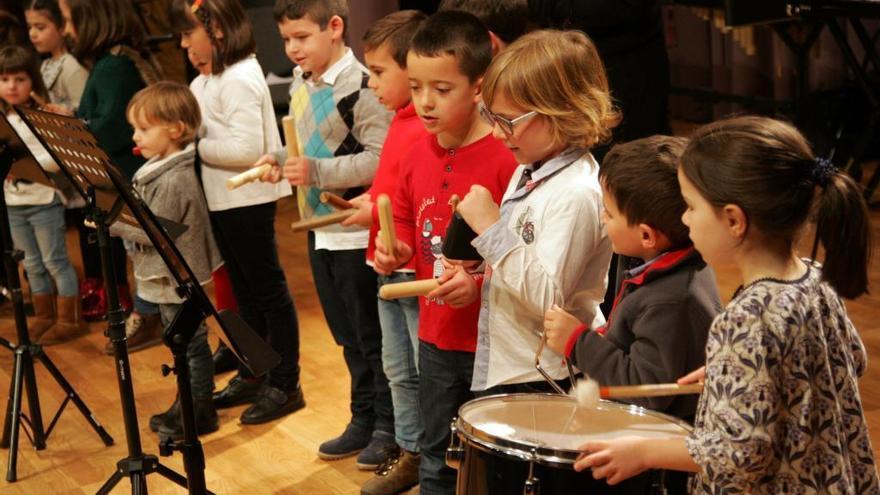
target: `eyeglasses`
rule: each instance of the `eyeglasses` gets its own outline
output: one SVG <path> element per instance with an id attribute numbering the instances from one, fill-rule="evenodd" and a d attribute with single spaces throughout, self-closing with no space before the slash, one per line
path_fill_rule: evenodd
<path id="1" fill-rule="evenodd" d="M 497 124 L 505 134 L 510 135 L 514 134 L 514 127 L 518 124 L 539 114 L 535 111 L 531 111 L 524 114 L 511 120 L 497 115 L 490 111 L 486 105 L 480 102 L 479 108 L 481 117 L 488 123 L 493 126 Z"/>

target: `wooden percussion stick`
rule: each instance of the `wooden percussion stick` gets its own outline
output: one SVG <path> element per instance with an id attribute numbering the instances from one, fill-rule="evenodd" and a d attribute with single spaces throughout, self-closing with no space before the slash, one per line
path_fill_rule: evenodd
<path id="1" fill-rule="evenodd" d="M 693 394 L 700 394 L 703 389 L 703 383 L 697 383 L 682 385 L 675 383 L 667 383 L 663 384 L 654 384 L 627 386 L 615 386 L 599 387 L 599 396 L 604 399 L 623 398 L 654 397 Z"/>
<path id="2" fill-rule="evenodd" d="M 331 205 L 341 210 L 355 208 L 350 202 L 335 194 L 325 191 L 320 194 L 319 198 L 322 203 L 326 203 Z"/>
<path id="3" fill-rule="evenodd" d="M 386 249 L 391 257 L 395 257 L 395 251 L 396 235 L 393 217 L 393 213 L 390 199 L 387 194 L 380 194 L 377 199 L 377 205 L 380 228 L 379 234 Z"/>
<path id="4" fill-rule="evenodd" d="M 246 184 L 260 180 L 262 176 L 271 171 L 272 167 L 270 164 L 264 164 L 259 167 L 251 169 L 242 173 L 227 179 L 226 184 L 228 190 L 233 190 Z M 287 145 L 288 156 L 291 157 L 299 156 L 299 152 L 296 135 L 294 118 L 290 116 L 285 116 L 282 121 Z"/>
<path id="5" fill-rule="evenodd" d="M 291 229 L 295 232 L 317 228 L 338 223 L 348 218 L 358 211 L 357 209 L 339 210 L 326 215 L 312 217 L 308 219 L 291 223 Z"/>
<path id="6" fill-rule="evenodd" d="M 425 295 L 429 293 L 441 285 L 437 280 L 432 278 L 408 282 L 404 282 L 388 284 L 383 285 L 379 291 L 379 297 L 386 300 Z"/>

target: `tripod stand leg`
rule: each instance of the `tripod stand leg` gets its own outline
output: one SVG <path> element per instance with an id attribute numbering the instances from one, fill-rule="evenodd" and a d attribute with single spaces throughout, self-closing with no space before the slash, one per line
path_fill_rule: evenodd
<path id="1" fill-rule="evenodd" d="M 132 495 L 147 495 L 148 491 L 146 481 L 146 475 L 142 470 L 137 472 L 132 472 L 130 478 L 131 479 Z"/>
<path id="2" fill-rule="evenodd" d="M 15 361 L 13 377 L 12 407 L 8 417 L 10 438 L 8 465 L 6 479 L 9 483 L 16 481 L 16 470 L 18 447 L 18 442 L 21 416 L 20 415 L 22 402 L 21 398 L 23 375 L 23 353 L 17 352 L 15 356 Z"/>
<path id="3" fill-rule="evenodd" d="M 14 372 L 16 364 L 13 365 L 13 380 L 10 381 L 10 385 L 7 403 L 6 413 L 5 411 L 2 439 L 0 439 L 0 448 L 7 449 L 10 443 L 10 435 L 12 424 L 11 418 L 12 417 L 14 392 L 16 384 L 14 379 L 15 375 Z"/>
<path id="4" fill-rule="evenodd" d="M 100 437 L 105 445 L 109 446 L 113 445 L 114 440 L 92 414 L 88 407 L 61 373 L 47 355 L 41 353 L 37 356 L 40 361 L 46 368 L 66 394 L 76 406 L 85 418 Z"/>
<path id="5" fill-rule="evenodd" d="M 156 465 L 156 472 L 167 479 L 175 483 L 184 488 L 188 488 L 187 482 L 187 478 L 180 474 L 161 464 Z"/>
<path id="6" fill-rule="evenodd" d="M 105 483 L 96 493 L 96 495 L 108 495 L 115 486 L 122 480 L 124 476 L 124 472 L 121 470 L 117 470 Z"/>
<path id="7" fill-rule="evenodd" d="M 42 415 L 34 370 L 34 360 L 30 350 L 24 350 L 22 354 L 24 385 L 27 396 L 29 406 L 28 410 L 32 427 L 33 439 L 35 450 L 42 450 L 46 448 L 45 430 L 43 424 Z"/>

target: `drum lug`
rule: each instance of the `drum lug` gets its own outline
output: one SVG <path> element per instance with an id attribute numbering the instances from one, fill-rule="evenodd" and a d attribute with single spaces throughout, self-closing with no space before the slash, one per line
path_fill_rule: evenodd
<path id="1" fill-rule="evenodd" d="M 457 418 L 455 418 L 452 423 L 450 429 L 451 433 L 450 444 L 446 452 L 446 465 L 452 469 L 459 470 L 462 461 L 464 457 L 464 449 L 461 442 L 456 425 Z"/>
<path id="2" fill-rule="evenodd" d="M 540 481 L 534 474 L 535 462 L 531 461 L 529 464 L 529 471 L 527 479 L 525 481 L 523 491 L 523 495 L 540 495 Z M 537 457 L 536 452 L 533 448 L 532 453 L 532 458 L 534 459 Z"/>

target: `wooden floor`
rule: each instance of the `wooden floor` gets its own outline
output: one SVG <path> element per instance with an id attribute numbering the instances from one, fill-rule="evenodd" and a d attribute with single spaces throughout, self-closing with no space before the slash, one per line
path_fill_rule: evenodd
<path id="1" fill-rule="evenodd" d="M 276 223 L 282 259 L 299 315 L 301 330 L 302 379 L 307 408 L 269 425 L 242 427 L 237 420 L 244 406 L 220 412 L 221 430 L 202 438 L 207 461 L 206 477 L 209 488 L 217 494 L 354 494 L 371 474 L 357 471 L 353 458 L 332 462 L 321 461 L 314 455 L 319 444 L 341 432 L 349 419 L 348 404 L 349 383 L 340 350 L 334 344 L 322 316 L 308 266 L 305 235 L 292 233 L 287 226 L 295 215 L 292 200 L 284 200 Z M 105 447 L 77 410 L 69 405 L 49 439 L 47 449 L 36 452 L 23 437 L 19 454 L 17 483 L 0 482 L 0 495 L 93 494 L 113 472 L 116 462 L 127 454 L 113 361 L 101 351 L 106 341 L 101 323 L 94 323 L 91 334 L 69 344 L 47 348 L 47 352 L 116 441 L 113 447 Z M 167 348 L 157 347 L 133 354 L 131 360 L 144 451 L 157 455 L 157 438 L 147 427 L 148 416 L 164 410 L 174 398 L 174 379 L 161 377 L 160 364 L 171 362 Z M 875 294 L 847 304 L 851 315 L 873 358 L 880 359 L 880 298 Z M 862 398 L 871 428 L 875 447 L 880 446 L 880 364 L 874 361 L 861 381 Z M 44 369 L 37 368 L 42 407 L 47 420 L 65 396 Z M 186 492 L 154 474 L 148 478 L 150 494 L 181 494 Z M 0 351 L 0 391 L 5 392 L 13 362 L 11 353 Z M 0 308 L 0 336 L 10 339 L 14 336 L 9 303 Z M 738 283 L 727 269 L 719 272 L 722 293 L 728 298 Z M 880 287 L 880 257 L 875 256 L 870 277 L 874 288 Z M 160 459 L 171 468 L 182 472 L 181 456 Z M 880 241 L 880 212 L 873 212 L 874 237 Z M 119 494 L 132 492 L 126 479 L 112 493 Z M 229 374 L 217 378 L 218 389 L 230 378 Z M 5 470 L 6 454 L 0 451 L 0 468 Z"/>

